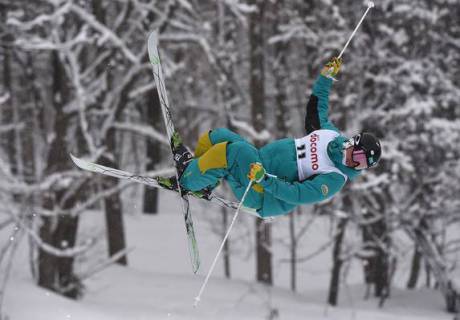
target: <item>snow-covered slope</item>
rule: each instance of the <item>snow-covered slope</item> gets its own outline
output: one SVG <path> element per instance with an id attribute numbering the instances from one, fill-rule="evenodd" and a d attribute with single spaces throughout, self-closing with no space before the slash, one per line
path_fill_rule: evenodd
<path id="1" fill-rule="evenodd" d="M 342 289 L 339 308 L 327 307 L 325 303 L 330 263 L 330 252 L 326 251 L 307 263 L 299 266 L 299 294 L 288 291 L 289 266 L 275 262 L 275 287 L 271 288 L 253 282 L 254 270 L 249 231 L 253 223 L 253 217 L 242 217 L 235 231 L 232 244 L 236 253 L 232 261 L 232 280 L 224 279 L 222 265 L 218 264 L 198 308 L 193 308 L 194 300 L 219 244 L 219 237 L 210 230 L 215 227 L 204 215 L 216 215 L 217 221 L 221 210 L 200 212 L 199 205 L 194 203 L 197 234 L 202 256 L 202 268 L 198 275 L 193 275 L 189 264 L 182 216 L 174 201 L 169 195 L 163 195 L 163 206 L 159 215 L 153 216 L 139 215 L 134 204 L 129 207 L 134 212 L 125 216 L 128 246 L 134 249 L 129 256 L 129 267 L 112 266 L 85 282 L 86 290 L 83 300 L 77 301 L 68 300 L 34 286 L 28 271 L 27 251 L 24 245 L 17 256 L 5 299 L 5 311 L 10 320 L 66 320 L 70 319 L 93 320 L 196 319 L 332 319 L 336 320 L 361 319 L 389 320 L 398 319 L 452 319 L 449 315 L 443 312 L 443 302 L 438 293 L 431 291 L 410 292 L 396 289 L 392 292 L 392 297 L 383 309 L 378 309 L 376 300 L 363 301 L 364 289 L 361 284 L 359 266 L 352 267 L 346 285 Z M 304 240 L 310 253 L 327 240 L 327 219 L 319 219 Z M 88 234 L 104 236 L 102 213 L 94 212 L 86 213 L 82 221 L 80 236 Z M 98 261 L 103 259 L 106 251 L 103 244 L 83 258 L 79 258 L 80 273 Z M 281 220 L 274 228 L 274 237 L 281 237 L 286 229 Z M 275 240 L 275 254 L 278 259 L 284 255 L 282 246 Z"/>

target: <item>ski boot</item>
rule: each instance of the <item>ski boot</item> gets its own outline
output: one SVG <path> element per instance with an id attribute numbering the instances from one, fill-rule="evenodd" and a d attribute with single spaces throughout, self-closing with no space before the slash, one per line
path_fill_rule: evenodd
<path id="1" fill-rule="evenodd" d="M 173 176 L 169 177 L 155 177 L 158 182 L 161 187 L 178 192 L 179 190 L 176 176 Z M 207 199 L 205 200 L 210 200 L 212 191 L 212 189 L 208 188 L 203 189 L 198 191 L 190 191 L 186 190 L 183 188 L 181 188 L 182 192 L 184 192 L 192 195 L 198 198 Z"/>
<path id="2" fill-rule="evenodd" d="M 173 176 L 169 177 L 155 177 L 155 178 L 160 186 L 166 189 L 168 189 L 174 191 L 178 191 L 178 185 L 176 176 Z"/>
<path id="3" fill-rule="evenodd" d="M 171 138 L 171 147 L 173 154 L 174 159 L 179 178 L 180 178 L 190 162 L 193 160 L 193 155 L 183 143 L 181 138 L 177 132 L 174 132 Z M 176 183 L 177 185 L 177 180 Z"/>

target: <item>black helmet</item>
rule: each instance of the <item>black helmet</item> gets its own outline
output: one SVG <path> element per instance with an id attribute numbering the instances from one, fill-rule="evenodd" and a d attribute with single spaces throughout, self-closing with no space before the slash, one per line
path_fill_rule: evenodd
<path id="1" fill-rule="evenodd" d="M 363 150 L 365 153 L 368 167 L 375 166 L 378 162 L 380 158 L 381 154 L 381 145 L 379 141 L 373 134 L 366 132 L 361 132 L 361 133 L 353 137 L 353 145 L 355 150 Z"/>

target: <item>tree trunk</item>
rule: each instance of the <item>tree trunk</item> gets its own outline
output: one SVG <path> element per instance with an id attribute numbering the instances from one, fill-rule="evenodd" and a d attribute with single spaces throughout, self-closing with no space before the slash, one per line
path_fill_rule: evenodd
<path id="1" fill-rule="evenodd" d="M 159 123 L 161 120 L 161 108 L 157 89 L 154 89 L 149 92 L 147 100 L 149 102 L 146 108 L 145 114 L 148 122 L 152 127 L 158 127 Z M 146 152 L 147 160 L 146 169 L 147 171 L 154 170 L 156 166 L 161 160 L 161 147 L 159 143 L 150 139 L 147 139 L 146 144 Z M 144 189 L 143 212 L 147 214 L 154 214 L 158 213 L 158 198 L 159 194 L 158 189 L 145 187 Z"/>
<path id="2" fill-rule="evenodd" d="M 448 271 L 446 268 L 447 263 L 435 243 L 433 243 L 432 238 L 428 233 L 428 229 L 425 223 L 422 221 L 419 227 L 410 230 L 406 230 L 409 236 L 418 244 L 424 259 L 436 280 L 440 290 L 445 298 L 446 306 L 447 311 L 454 313 L 459 311 L 460 303 L 460 295 L 457 288 L 454 287 Z"/>
<path id="3" fill-rule="evenodd" d="M 263 31 L 265 7 L 264 0 L 251 0 L 249 3 L 257 8 L 250 14 L 249 29 L 250 53 L 250 94 L 252 106 L 251 113 L 253 124 L 257 132 L 259 132 L 265 129 L 265 70 L 264 66 L 265 62 L 264 32 Z"/>
<path id="4" fill-rule="evenodd" d="M 419 250 L 417 245 L 415 245 L 413 257 L 412 259 L 412 263 L 410 275 L 407 284 L 407 288 L 410 289 L 415 289 L 416 287 L 420 272 L 421 262 L 422 255 L 421 254 Z"/>
<path id="5" fill-rule="evenodd" d="M 295 216 L 293 212 L 289 216 L 289 223 L 290 245 L 290 250 L 291 272 L 291 290 L 296 293 L 296 284 L 297 276 L 296 271 L 297 249 L 297 241 L 295 231 Z"/>
<path id="6" fill-rule="evenodd" d="M 72 208 L 78 200 L 78 192 L 68 195 L 67 192 L 68 186 L 57 183 L 44 196 L 43 207 L 49 211 L 57 214 L 53 216 L 41 215 L 42 224 L 39 233 L 44 242 L 58 249 L 66 249 L 75 246 L 78 223 L 78 216 L 74 217 L 61 213 Z M 47 175 L 64 171 L 71 169 L 68 157 L 66 138 L 69 125 L 69 118 L 64 112 L 64 107 L 67 101 L 70 90 L 67 86 L 67 82 L 64 69 L 60 61 L 58 54 L 55 50 L 52 54 L 53 74 L 53 100 L 56 113 L 54 123 L 54 138 L 51 143 L 45 171 Z M 80 293 L 80 284 L 73 272 L 73 257 L 57 257 L 39 248 L 38 279 L 38 285 L 52 290 L 71 298 L 77 298 Z M 66 289 L 69 285 L 71 289 Z"/>
<path id="7" fill-rule="evenodd" d="M 374 280 L 375 286 L 375 296 L 378 297 L 384 298 L 388 296 L 389 280 L 389 270 L 388 255 L 382 247 L 378 246 L 376 250 L 377 254 L 375 261 L 375 276 Z M 386 224 L 384 219 L 382 219 L 376 223 L 374 234 L 382 243 L 386 243 Z"/>
<path id="8" fill-rule="evenodd" d="M 257 281 L 262 282 L 266 284 L 272 285 L 273 283 L 272 275 L 271 254 L 270 250 L 271 246 L 271 229 L 269 224 L 264 222 L 262 219 L 256 219 L 256 259 Z"/>
<path id="9" fill-rule="evenodd" d="M 431 283 L 431 273 L 430 268 L 428 263 L 425 263 L 425 276 L 426 274 L 425 280 L 425 284 L 426 288 L 431 288 L 432 284 Z"/>
<path id="10" fill-rule="evenodd" d="M 75 299 L 79 297 L 81 293 L 81 285 L 78 279 L 74 274 L 73 265 L 74 257 L 61 257 L 55 256 L 39 248 L 38 269 L 38 284 L 53 291 L 57 292 L 67 297 Z M 46 243 L 58 249 L 64 250 L 75 246 L 79 219 L 78 216 L 71 216 L 67 214 L 59 214 L 56 216 L 41 216 L 40 238 Z M 53 210 L 57 211 L 70 209 L 74 206 L 78 196 L 78 192 L 65 200 L 62 208 L 58 208 L 58 203 L 65 197 L 65 190 L 58 190 L 52 194 L 48 194 L 44 202 L 44 208 L 48 210 Z"/>
<path id="11" fill-rule="evenodd" d="M 217 88 L 216 97 L 217 103 L 222 109 L 226 117 L 226 125 L 228 129 L 233 130 L 230 118 L 228 102 L 234 99 L 235 95 L 228 81 L 222 81 L 222 79 L 233 73 L 233 65 L 230 63 L 224 63 L 226 56 L 222 55 L 219 55 L 218 62 L 221 66 L 220 73 L 215 77 L 218 79 L 216 84 Z M 230 46 L 234 41 L 234 33 L 230 25 L 226 24 L 226 11 L 225 4 L 220 1 L 215 2 L 216 8 L 216 18 L 214 27 L 217 47 L 219 52 L 228 52 L 232 50 L 225 46 Z M 224 274 L 227 279 L 231 279 L 231 265 L 230 238 L 224 243 L 223 252 Z M 224 236 L 228 228 L 228 210 L 224 207 L 221 208 L 222 218 L 222 228 L 223 232 L 222 237 Z M 227 194 L 229 191 L 226 185 L 223 185 L 224 194 Z"/>
<path id="12" fill-rule="evenodd" d="M 43 102 L 38 87 L 36 72 L 34 65 L 33 55 L 29 53 L 27 55 L 27 65 L 30 67 L 24 70 L 25 76 L 29 79 L 30 83 L 27 90 L 29 91 L 31 96 L 30 100 L 33 101 L 33 105 L 32 110 L 27 110 L 27 112 L 22 118 L 27 119 L 25 135 L 23 138 L 24 149 L 25 177 L 25 182 L 32 183 L 37 181 L 39 177 L 37 167 L 40 160 L 40 149 L 37 147 L 43 134 L 40 129 L 39 120 L 43 111 Z"/>
<path id="13" fill-rule="evenodd" d="M 2 111 L 1 115 L 3 124 L 9 124 L 13 123 L 13 108 L 15 108 L 15 95 L 13 91 L 13 79 L 11 70 L 12 64 L 12 51 L 10 46 L 3 46 L 2 50 L 3 52 L 3 82 L 5 93 L 9 94 L 9 103 L 2 106 Z M 4 134 L 4 139 L 2 139 L 3 148 L 6 152 L 11 169 L 12 174 L 16 174 L 17 170 L 16 165 L 15 131 L 16 130 L 11 130 Z M 2 21 L 7 21 L 7 10 L 6 5 L 0 4 L 2 10 L 0 10 L 2 19 Z M 14 41 L 13 37 L 6 32 L 5 38 L 5 42 Z"/>
<path id="14" fill-rule="evenodd" d="M 119 192 L 115 192 L 104 199 L 107 237 L 108 247 L 110 257 L 126 249 L 123 219 L 123 210 L 121 198 Z M 118 167 L 117 150 L 117 145 L 116 132 L 114 128 L 110 128 L 106 133 L 105 140 L 106 152 L 101 156 L 100 163 L 103 165 L 116 168 Z M 102 1 L 92 0 L 92 6 L 95 16 L 99 22 L 105 25 L 108 16 L 107 7 L 103 5 Z M 114 121 L 119 120 L 123 109 L 127 105 L 128 101 L 126 94 L 127 88 L 125 87 L 121 93 L 117 104 L 114 108 Z M 106 81 L 107 81 L 105 94 L 116 85 L 114 83 L 116 69 L 100 70 L 107 74 Z M 109 177 L 102 177 L 102 186 L 104 190 L 115 188 L 119 185 L 119 180 Z M 128 265 L 127 256 L 123 254 L 115 263 L 123 265 Z M 102 94 L 99 99 L 105 98 Z"/>
<path id="15" fill-rule="evenodd" d="M 338 224 L 337 229 L 337 234 L 336 238 L 334 242 L 333 255 L 333 264 L 329 289 L 328 302 L 331 306 L 336 306 L 338 302 L 339 289 L 340 281 L 340 274 L 343 262 L 341 255 L 341 251 L 344 237 L 348 219 L 341 219 Z"/>
<path id="16" fill-rule="evenodd" d="M 121 198 L 120 200 L 119 194 L 115 194 L 105 198 L 105 212 L 108 244 L 109 254 L 110 257 L 126 249 L 124 231 L 124 227 L 123 220 Z M 119 182 L 111 180 L 110 182 L 108 178 L 105 182 L 105 187 L 108 189 L 117 185 Z M 126 255 L 123 255 L 115 262 L 121 265 L 127 265 L 128 263 Z"/>
<path id="17" fill-rule="evenodd" d="M 38 256 L 38 285 L 42 287 L 54 290 L 55 284 L 56 273 L 55 266 L 55 257 L 40 249 Z M 45 216 L 41 216 L 41 225 L 39 233 L 40 238 L 43 242 L 51 245 L 54 243 L 53 238 L 53 217 Z"/>
<path id="18" fill-rule="evenodd" d="M 57 273 L 59 285 L 59 288 L 62 294 L 68 297 L 75 299 L 79 297 L 81 292 L 81 284 L 77 277 L 74 275 L 73 268 L 74 257 L 61 257 L 57 259 Z M 65 215 L 59 215 L 58 222 L 56 229 L 56 236 L 55 234 L 56 241 L 55 246 L 64 249 L 75 247 L 78 228 L 79 216 L 71 216 L 67 214 Z M 74 203 L 69 203 L 68 209 L 74 206 Z"/>
<path id="19" fill-rule="evenodd" d="M 231 278 L 230 263 L 230 244 L 228 240 L 224 243 L 223 251 L 224 269 L 224 273 L 226 278 L 229 279 Z M 222 206 L 221 210 L 222 212 L 222 216 L 223 236 L 224 236 L 228 227 L 228 213 L 226 208 Z"/>
<path id="20" fill-rule="evenodd" d="M 111 257 L 121 251 L 125 250 L 126 246 L 125 241 L 123 218 L 122 204 L 119 191 L 104 199 L 105 207 L 106 227 L 109 255 Z M 109 129 L 106 140 L 107 150 L 106 154 L 101 159 L 100 164 L 110 167 L 118 167 L 118 166 L 115 160 L 115 149 L 116 141 L 114 129 Z M 108 189 L 115 188 L 119 184 L 119 180 L 111 177 L 103 177 L 103 188 Z M 116 262 L 117 264 L 124 265 L 128 265 L 127 256 L 123 254 Z"/>
<path id="21" fill-rule="evenodd" d="M 387 297 L 389 290 L 389 261 L 388 255 L 381 246 L 383 244 L 388 244 L 388 240 L 386 222 L 383 218 L 370 225 L 362 227 L 363 241 L 365 243 L 370 243 L 366 249 L 374 251 L 374 255 L 365 259 L 366 263 L 364 267 L 365 281 L 368 286 L 374 286 L 374 293 L 375 297 Z M 365 215 L 365 218 L 373 219 L 374 215 Z"/>
<path id="22" fill-rule="evenodd" d="M 258 133 L 265 129 L 265 95 L 264 72 L 264 65 L 265 61 L 264 54 L 264 35 L 263 31 L 265 7 L 265 0 L 251 0 L 249 4 L 254 5 L 256 9 L 250 13 L 249 26 L 250 60 L 250 94 L 252 107 L 251 108 L 251 115 L 254 128 Z M 271 254 L 270 250 L 271 242 L 271 229 L 269 224 L 264 223 L 259 218 L 256 222 L 256 279 L 261 282 L 272 285 L 272 275 Z M 258 148 L 262 145 L 263 141 L 253 141 Z"/>
<path id="23" fill-rule="evenodd" d="M 285 138 L 288 134 L 288 124 L 290 119 L 289 114 L 289 110 L 287 106 L 287 93 L 285 89 L 289 87 L 288 72 L 288 67 L 286 55 L 288 44 L 282 41 L 279 41 L 274 44 L 274 56 L 271 64 L 273 67 L 273 73 L 275 85 L 275 99 L 276 103 L 275 107 L 275 111 L 277 134 L 279 138 Z M 281 26 L 287 18 L 283 8 L 284 4 L 284 0 L 279 0 L 274 3 L 272 10 L 274 22 L 274 31 L 275 35 L 282 34 Z"/>
<path id="24" fill-rule="evenodd" d="M 279 139 L 284 138 L 289 135 L 288 125 L 290 118 L 287 103 L 287 94 L 286 89 L 289 85 L 288 80 L 288 67 L 286 55 L 288 46 L 287 42 L 279 41 L 274 44 L 274 55 L 270 64 L 273 68 L 274 83 L 275 91 L 275 102 L 276 134 Z M 296 282 L 297 278 L 296 271 L 297 249 L 297 241 L 295 231 L 295 212 L 289 214 L 290 253 L 290 257 L 291 281 L 290 286 L 292 291 L 296 292 Z M 270 12 L 270 19 L 272 19 L 273 31 L 275 35 L 282 34 L 281 26 L 287 21 L 287 15 L 284 8 L 285 4 L 285 0 L 280 0 L 273 3 Z M 300 213 L 299 207 L 296 212 Z"/>

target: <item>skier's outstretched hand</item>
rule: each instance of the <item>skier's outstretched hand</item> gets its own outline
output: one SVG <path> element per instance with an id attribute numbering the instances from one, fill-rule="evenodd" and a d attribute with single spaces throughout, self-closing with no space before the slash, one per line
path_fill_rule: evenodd
<path id="1" fill-rule="evenodd" d="M 340 58 L 334 57 L 324 66 L 321 72 L 322 75 L 329 78 L 335 78 L 335 76 L 339 73 L 342 63 L 342 59 Z"/>
<path id="2" fill-rule="evenodd" d="M 262 181 L 264 179 L 266 172 L 261 163 L 257 162 L 250 164 L 250 171 L 248 175 L 248 177 L 250 180 L 255 182 L 258 183 Z"/>

